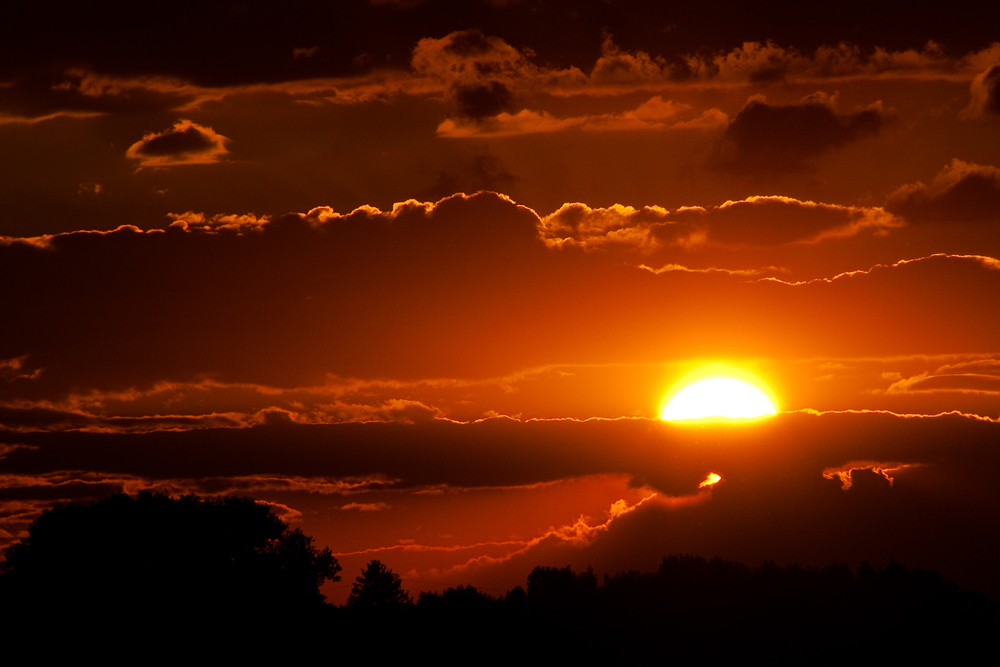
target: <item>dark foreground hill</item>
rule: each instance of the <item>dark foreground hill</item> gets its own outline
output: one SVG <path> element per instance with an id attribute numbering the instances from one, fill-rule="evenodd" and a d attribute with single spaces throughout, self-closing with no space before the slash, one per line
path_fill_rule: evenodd
<path id="1" fill-rule="evenodd" d="M 591 571 L 537 567 L 525 585 L 495 598 L 466 585 L 420 596 L 415 604 L 403 590 L 398 576 L 375 560 L 356 579 L 349 604 L 339 609 L 324 603 L 318 587 L 326 580 L 339 580 L 340 566 L 328 550 L 318 550 L 301 531 L 291 530 L 265 506 L 243 498 L 173 498 L 145 493 L 134 498 L 121 494 L 86 506 L 68 505 L 49 510 L 33 523 L 26 538 L 7 549 L 0 570 L 0 639 L 4 645 L 59 656 L 107 655 L 109 651 L 137 651 L 148 658 L 205 656 L 224 661 L 278 659 L 321 653 L 346 659 L 382 659 L 424 656 L 445 663 L 495 663 L 538 658 L 619 664 L 755 658 L 782 663 L 840 663 L 852 659 L 955 658 L 998 649 L 997 605 L 981 594 L 961 590 L 934 573 L 893 563 L 878 571 L 864 563 L 856 572 L 842 565 L 811 569 L 767 563 L 755 570 L 737 563 L 686 556 L 666 557 L 657 572 L 597 576 Z"/>

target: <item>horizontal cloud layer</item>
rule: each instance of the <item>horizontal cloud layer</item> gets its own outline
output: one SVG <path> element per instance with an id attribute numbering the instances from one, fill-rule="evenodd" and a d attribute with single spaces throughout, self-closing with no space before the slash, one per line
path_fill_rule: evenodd
<path id="1" fill-rule="evenodd" d="M 387 213 L 368 207 L 343 215 L 326 208 L 270 220 L 247 216 L 180 215 L 168 230 L 82 232 L 30 239 L 7 239 L 0 247 L 2 279 L 12 286 L 0 306 L 18 326 L 0 341 L 0 355 L 11 378 L 0 391 L 5 400 L 63 400 L 69 392 L 149 390 L 160 383 L 213 381 L 282 387 L 322 385 L 328 376 L 375 379 L 484 378 L 552 364 L 659 360 L 665 347 L 690 356 L 831 355 L 990 351 L 994 348 L 992 303 L 1000 293 L 996 260 L 983 256 L 939 256 L 846 274 L 835 280 L 795 280 L 772 268 L 761 272 L 660 270 L 701 245 L 772 246 L 855 234 L 865 228 L 883 232 L 898 224 L 879 210 L 815 204 L 787 198 L 753 198 L 708 209 L 598 209 L 571 204 L 545 219 L 501 196 L 485 193 L 428 203 L 405 202 Z M 586 251 L 619 245 L 626 253 Z M 891 339 L 870 336 L 871 331 L 892 331 Z"/>
<path id="2" fill-rule="evenodd" d="M 10 513 L 31 503 L 100 495 L 112 488 L 164 488 L 209 493 L 240 490 L 280 502 L 297 512 L 310 497 L 326 497 L 338 508 L 381 510 L 388 518 L 437 488 L 527 488 L 537 483 L 599 475 L 626 475 L 661 499 L 630 511 L 625 501 L 604 520 L 581 518 L 577 525 L 518 547 L 521 562 L 555 557 L 591 560 L 597 567 L 680 552 L 724 554 L 752 562 L 761 558 L 842 559 L 895 557 L 941 569 L 992 590 L 1000 584 L 992 568 L 983 567 L 995 554 L 1000 503 L 992 480 L 1000 466 L 995 445 L 998 423 L 958 416 L 907 419 L 890 414 L 788 414 L 755 426 L 684 429 L 649 420 L 516 422 L 502 419 L 462 425 L 443 422 L 421 425 L 365 424 L 322 426 L 275 424 L 251 428 L 141 434 L 0 434 L 2 441 L 17 443 L 0 461 Z M 708 498 L 698 485 L 710 471 L 722 477 Z M 640 550 L 631 536 L 642 526 L 655 538 Z M 461 573 L 480 572 L 489 561 L 498 567 L 512 557 L 488 559 Z M 700 498 L 699 502 L 669 502 L 680 497 Z M 565 546 L 586 549 L 570 554 Z"/>

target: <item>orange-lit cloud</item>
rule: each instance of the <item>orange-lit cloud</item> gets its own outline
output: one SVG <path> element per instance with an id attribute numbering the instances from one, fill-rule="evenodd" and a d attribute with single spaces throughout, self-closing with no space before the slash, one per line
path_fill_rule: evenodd
<path id="1" fill-rule="evenodd" d="M 158 75 L 124 76 L 81 67 L 66 68 L 57 74 L 45 94 L 13 84 L 0 91 L 0 106 L 4 96 L 31 95 L 4 116 L 8 122 L 31 122 L 60 116 L 85 118 L 100 114 L 155 109 L 189 112 L 207 103 L 249 95 L 274 93 L 317 103 L 353 104 L 392 99 L 403 95 L 448 96 L 455 111 L 465 118 L 484 118 L 506 108 L 515 113 L 518 98 L 540 92 L 558 96 L 589 95 L 593 96 L 624 95 L 639 91 L 667 92 L 694 86 L 729 87 L 781 82 L 822 85 L 825 81 L 876 80 L 962 80 L 973 86 L 970 113 L 988 112 L 993 88 L 989 73 L 1000 57 L 1000 44 L 956 57 L 948 55 L 937 44 L 929 43 L 924 48 L 895 51 L 877 48 L 867 52 L 846 42 L 818 47 L 812 54 L 770 42 L 749 42 L 712 55 L 686 54 L 673 63 L 640 50 L 628 52 L 616 46 L 608 36 L 603 40 L 602 53 L 587 72 L 576 66 L 555 67 L 538 64 L 530 49 L 519 50 L 502 38 L 475 30 L 460 30 L 439 38 L 426 37 L 415 42 L 408 70 L 378 68 L 354 76 L 291 77 L 287 80 L 209 86 L 179 77 Z M 323 51 L 315 47 L 291 49 L 293 61 L 307 62 Z"/>
<path id="2" fill-rule="evenodd" d="M 635 109 L 619 113 L 558 118 L 544 111 L 540 112 L 524 109 L 516 113 L 483 114 L 475 116 L 473 121 L 447 119 L 438 126 L 437 132 L 440 136 L 450 138 L 495 137 L 555 132 L 573 129 L 591 132 L 639 130 L 692 129 L 708 130 L 724 126 L 729 120 L 727 115 L 719 109 L 713 108 L 697 112 L 693 111 L 690 105 L 674 103 L 659 96 L 654 96 Z"/>
<path id="3" fill-rule="evenodd" d="M 962 224 L 989 224 L 1000 220 L 1000 169 L 994 166 L 971 164 L 955 158 L 926 185 L 920 182 L 903 186 L 890 195 L 886 204 L 886 209 L 911 223 Z"/>
<path id="4" fill-rule="evenodd" d="M 126 154 L 131 159 L 138 160 L 141 167 L 164 167 L 189 164 L 209 164 L 215 162 L 228 153 L 225 144 L 229 139 L 217 133 L 211 128 L 201 126 L 189 120 L 180 120 L 171 129 L 161 132 L 151 132 L 144 135 L 143 139 L 131 145 Z"/>
<path id="5" fill-rule="evenodd" d="M 753 196 L 741 201 L 728 201 L 713 207 L 682 207 L 672 212 L 656 206 L 639 209 L 619 205 L 596 209 L 580 203 L 565 204 L 556 211 L 541 218 L 541 229 L 544 241 L 552 247 L 578 246 L 586 250 L 606 248 L 633 248 L 646 253 L 665 247 L 683 248 L 689 250 L 708 245 L 748 245 L 765 246 L 792 243 L 814 243 L 828 239 L 847 238 L 866 231 L 884 234 L 905 224 L 881 208 L 832 205 L 778 196 Z"/>
<path id="6" fill-rule="evenodd" d="M 879 47 L 865 54 L 859 47 L 845 43 L 821 46 L 811 55 L 767 41 L 768 42 L 745 42 L 742 46 L 708 57 L 702 55 L 686 57 L 686 65 L 699 78 L 728 82 L 755 83 L 785 81 L 810 82 L 824 79 L 879 78 L 970 77 L 977 69 L 1000 53 L 1000 45 L 995 44 L 988 48 L 957 59 L 946 54 L 940 45 L 930 42 L 920 50 L 890 51 Z"/>
<path id="7" fill-rule="evenodd" d="M 895 463 L 884 463 L 868 461 L 853 461 L 841 466 L 828 468 L 823 471 L 823 477 L 827 479 L 838 479 L 842 486 L 842 490 L 846 491 L 852 487 L 854 482 L 852 474 L 858 471 L 866 470 L 880 476 L 892 486 L 895 478 L 890 474 L 909 467 L 915 464 Z"/>
<path id="8" fill-rule="evenodd" d="M 981 394 L 993 396 L 1000 395 L 1000 360 L 989 358 L 944 365 L 937 368 L 908 377 L 903 377 L 898 374 L 887 374 L 887 379 L 892 379 L 892 384 L 884 391 L 888 394 L 941 393 Z"/>
<path id="9" fill-rule="evenodd" d="M 385 503 L 380 502 L 376 503 L 350 503 L 343 505 L 340 509 L 345 510 L 372 511 L 381 511 L 389 508 L 390 506 Z"/>

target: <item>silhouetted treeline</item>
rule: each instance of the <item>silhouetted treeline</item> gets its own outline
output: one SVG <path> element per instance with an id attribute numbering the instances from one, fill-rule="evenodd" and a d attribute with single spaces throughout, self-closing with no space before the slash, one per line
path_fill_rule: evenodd
<path id="1" fill-rule="evenodd" d="M 739 658 L 751 655 L 780 662 L 837 663 L 854 658 L 882 656 L 887 658 L 968 655 L 997 647 L 997 605 L 979 593 L 962 590 L 933 573 L 893 563 L 879 570 L 864 563 L 856 573 L 843 564 L 816 569 L 766 564 L 754 570 L 738 563 L 687 556 L 670 556 L 652 573 L 627 572 L 599 579 L 592 571 L 575 572 L 568 568 L 536 567 L 528 577 L 526 589 L 516 588 L 499 598 L 466 586 L 421 595 L 415 605 L 403 605 L 382 617 L 406 646 L 417 646 L 435 636 L 440 654 L 454 658 L 477 653 L 501 659 L 525 654 L 613 660 L 616 664 L 654 660 Z"/>
<path id="2" fill-rule="evenodd" d="M 773 662 L 832 663 L 863 657 L 952 658 L 998 648 L 997 605 L 980 593 L 963 591 L 937 574 L 893 563 L 879 570 L 864 563 L 856 572 L 841 564 L 818 569 L 767 563 L 754 570 L 738 563 L 687 556 L 667 556 L 655 573 L 627 572 L 600 578 L 592 571 L 575 572 L 569 568 L 535 567 L 525 584 L 497 597 L 464 585 L 410 599 L 399 576 L 378 560 L 371 561 L 354 580 L 348 604 L 338 609 L 324 603 L 318 587 L 326 580 L 339 581 L 340 565 L 328 549 L 318 550 L 307 535 L 291 529 L 264 505 L 245 498 L 203 499 L 143 493 L 135 498 L 119 494 L 89 505 L 65 505 L 47 511 L 31 525 L 28 536 L 5 550 L 0 572 L 0 635 L 4 643 L 42 647 L 50 655 L 98 654 L 112 645 L 175 658 L 207 650 L 220 659 L 286 659 L 285 647 L 327 650 L 349 658 L 432 656 L 436 662 L 487 663 L 519 659 L 527 655 L 622 663 L 757 656 Z"/>

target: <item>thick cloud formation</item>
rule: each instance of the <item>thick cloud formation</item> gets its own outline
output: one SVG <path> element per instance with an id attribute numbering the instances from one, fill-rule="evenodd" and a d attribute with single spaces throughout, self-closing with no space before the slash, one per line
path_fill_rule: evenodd
<path id="1" fill-rule="evenodd" d="M 18 287 L 3 294 L 0 307 L 17 325 L 0 338 L 0 354 L 9 381 L 0 385 L 0 395 L 6 402 L 83 399 L 91 392 L 148 392 L 180 381 L 213 390 L 211 382 L 290 388 L 324 385 L 331 376 L 372 380 L 483 379 L 554 364 L 653 361 L 679 357 L 798 357 L 981 352 L 994 348 L 1000 274 L 990 257 L 939 256 L 821 279 L 761 280 L 755 273 L 660 271 L 656 254 L 591 252 L 579 240 L 647 231 L 647 242 L 677 226 L 701 229 L 727 243 L 783 243 L 879 222 L 878 212 L 767 198 L 706 209 L 682 210 L 570 207 L 543 223 L 534 212 L 494 193 L 455 196 L 434 204 L 411 201 L 384 212 L 368 207 L 343 215 L 324 207 L 277 219 L 181 214 L 169 229 L 141 232 L 134 228 L 7 241 L 0 248 L 0 279 Z M 179 407 L 151 406 L 148 414 L 169 415 Z M 575 240 L 556 243 L 542 233 Z M 891 331 L 891 337 L 871 336 L 870 331 Z M 320 413 L 340 414 L 332 404 Z"/>
<path id="2" fill-rule="evenodd" d="M 988 224 L 1000 222 L 1000 168 L 969 163 L 954 158 L 928 185 L 920 182 L 903 186 L 890 195 L 886 203 L 886 209 L 912 223 L 959 224 Z"/>
<path id="3" fill-rule="evenodd" d="M 802 169 L 814 158 L 828 151 L 863 137 L 877 134 L 886 121 L 881 105 L 876 104 L 866 109 L 844 114 L 835 112 L 832 98 L 819 94 L 792 105 L 772 105 L 760 100 L 752 99 L 730 122 L 713 155 L 712 164 L 719 169 L 747 174 L 785 172 Z"/>
<path id="4" fill-rule="evenodd" d="M 201 126 L 189 120 L 180 120 L 169 130 L 157 133 L 147 133 L 141 140 L 130 146 L 126 154 L 129 158 L 140 161 L 141 167 L 163 167 L 187 164 L 206 164 L 218 161 L 222 156 L 228 153 L 224 143 L 229 139 L 217 133 L 211 128 Z"/>
<path id="5" fill-rule="evenodd" d="M 967 584 L 1000 591 L 993 562 L 999 553 L 1000 497 L 993 481 L 1000 467 L 996 449 L 997 423 L 954 415 L 922 418 L 847 413 L 843 414 L 787 414 L 753 426 L 682 428 L 651 420 L 517 422 L 503 419 L 467 424 L 440 422 L 417 425 L 369 424 L 310 426 L 276 423 L 248 429 L 220 429 L 142 434 L 0 433 L 0 440 L 17 444 L 0 461 L 0 472 L 7 480 L 4 500 L 23 502 L 85 496 L 88 483 L 96 496 L 114 487 L 190 489 L 204 494 L 241 488 L 264 497 L 279 491 L 326 495 L 335 506 L 384 503 L 391 491 L 385 521 L 431 489 L 516 488 L 592 475 L 625 474 L 660 498 L 643 510 L 613 513 L 609 530 L 576 536 L 590 551 L 526 552 L 525 561 L 549 557 L 592 559 L 590 563 L 614 572 L 669 553 L 716 554 L 752 562 L 772 558 L 810 564 L 890 558 L 943 570 Z M 722 476 L 709 498 L 699 496 L 698 485 L 712 471 Z M 632 539 L 641 525 L 649 538 Z M 83 478 L 75 470 L 96 471 Z M 692 498 L 680 504 L 669 499 Z"/>

